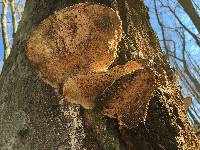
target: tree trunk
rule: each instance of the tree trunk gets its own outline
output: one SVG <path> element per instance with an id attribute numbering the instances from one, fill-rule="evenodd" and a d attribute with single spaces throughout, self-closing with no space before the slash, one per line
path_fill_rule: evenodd
<path id="1" fill-rule="evenodd" d="M 8 58 L 8 57 L 10 53 L 11 48 L 10 50 L 10 48 L 8 35 L 7 28 L 7 17 L 6 19 L 7 13 L 7 8 L 8 2 L 7 0 L 3 0 L 2 2 L 2 6 L 1 21 L 1 25 L 2 35 L 4 50 L 4 59 L 3 57 L 4 61 Z"/>
<path id="2" fill-rule="evenodd" d="M 198 149 L 199 145 L 196 137 L 190 128 L 186 117 L 179 86 L 174 79 L 174 74 L 170 67 L 169 63 L 160 48 L 158 39 L 150 26 L 147 9 L 142 0 L 94 0 L 93 2 L 107 5 L 118 11 L 121 18 L 124 32 L 124 36 L 119 45 L 119 57 L 113 65 L 122 64 L 130 60 L 140 60 L 155 71 L 158 76 L 157 81 L 160 85 L 157 89 L 152 99 L 150 99 L 145 118 L 136 126 L 131 128 L 123 128 L 119 127 L 117 120 L 102 115 L 98 111 L 86 110 L 79 106 L 64 101 L 57 96 L 53 88 L 47 85 L 37 77 L 35 69 L 29 64 L 25 55 L 26 43 L 31 33 L 37 27 L 39 23 L 50 15 L 55 11 L 79 2 L 87 2 L 83 0 L 66 1 L 60 0 L 27 0 L 23 16 L 14 39 L 14 43 L 10 57 L 5 62 L 0 79 L 0 138 L 0 145 L 1 149 L 20 149 L 18 150 L 55 149 L 61 150 L 68 149 L 76 150 L 89 149 L 103 149 L 107 150 L 124 149 L 138 150 L 161 149 Z"/>

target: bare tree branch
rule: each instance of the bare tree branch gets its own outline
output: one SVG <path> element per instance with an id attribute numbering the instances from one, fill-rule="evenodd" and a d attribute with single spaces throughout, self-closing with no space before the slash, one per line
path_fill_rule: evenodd
<path id="1" fill-rule="evenodd" d="M 16 32 L 17 28 L 17 24 L 16 15 L 15 4 L 14 0 L 8 0 L 10 1 L 10 5 L 12 18 L 13 34 L 13 38 L 14 36 L 14 35 Z"/>
<path id="2" fill-rule="evenodd" d="M 184 11 L 186 12 L 192 21 L 199 33 L 200 33 L 200 18 L 197 13 L 194 7 L 193 6 L 192 1 L 190 0 L 178 0 L 179 4 L 183 7 Z"/>
<path id="3" fill-rule="evenodd" d="M 6 60 L 10 53 L 10 47 L 8 38 L 7 27 L 7 21 L 6 17 L 7 13 L 7 4 L 8 6 L 7 0 L 2 0 L 2 12 L 1 17 L 2 33 L 3 40 L 4 50 L 4 61 Z"/>
<path id="4" fill-rule="evenodd" d="M 197 117 L 196 118 L 193 112 L 197 112 L 195 111 L 190 110 L 192 109 L 188 109 L 188 112 L 191 117 L 193 121 L 193 124 L 199 124 L 198 120 L 196 119 Z"/>
<path id="5" fill-rule="evenodd" d="M 15 0 L 15 7 L 16 13 L 17 15 L 19 20 L 21 20 L 22 15 L 24 10 L 24 3 L 26 3 L 22 0 L 17 0 L 17 3 Z"/>
<path id="6" fill-rule="evenodd" d="M 162 5 L 162 7 L 164 7 L 168 9 L 174 16 L 182 27 L 193 37 L 199 47 L 200 47 L 200 39 L 187 27 L 185 27 L 187 26 L 183 24 L 183 23 L 177 15 L 175 11 L 176 10 L 174 10 L 169 6 L 164 5 L 161 1 L 160 1 Z"/>
<path id="7" fill-rule="evenodd" d="M 191 58 L 192 57 L 188 54 L 187 50 L 186 52 L 187 56 L 190 63 L 197 74 L 198 75 L 200 76 L 200 71 L 199 73 L 200 68 L 197 62 Z"/>
<path id="8" fill-rule="evenodd" d="M 200 10 L 200 7 L 198 6 L 194 0 L 192 0 L 192 2 L 195 6 L 196 8 L 194 9 Z"/>
<path id="9" fill-rule="evenodd" d="M 158 11 L 157 8 L 156 0 L 154 0 L 154 8 L 155 10 L 158 23 L 161 29 L 162 36 L 163 40 L 164 47 L 166 52 L 167 57 L 169 60 L 169 51 L 166 41 L 165 37 L 165 33 L 162 22 L 161 21 L 159 17 Z"/>
<path id="10" fill-rule="evenodd" d="M 194 85 L 197 91 L 200 91 L 200 85 L 196 78 L 194 77 L 193 76 L 189 70 L 187 62 L 185 55 L 186 55 L 186 44 L 185 35 L 183 31 L 182 34 L 182 35 L 179 33 L 182 39 L 182 55 L 184 71 L 187 75 Z M 198 101 L 199 99 L 199 93 L 198 95 Z"/>

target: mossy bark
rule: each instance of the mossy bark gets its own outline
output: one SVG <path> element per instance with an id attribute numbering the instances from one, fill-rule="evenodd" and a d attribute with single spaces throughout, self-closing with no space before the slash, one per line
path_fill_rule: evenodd
<path id="1" fill-rule="evenodd" d="M 197 139 L 191 130 L 187 121 L 184 108 L 182 103 L 180 89 L 174 79 L 174 74 L 170 67 L 169 63 L 161 50 L 158 40 L 149 23 L 148 11 L 142 0 L 93 0 L 92 2 L 104 4 L 111 7 L 118 12 L 123 22 L 124 37 L 119 45 L 119 57 L 113 65 L 119 64 L 123 64 L 131 59 L 141 61 L 154 70 L 158 75 L 157 79 L 158 86 L 154 96 L 149 102 L 146 118 L 134 128 L 120 128 L 116 119 L 108 118 L 95 111 L 88 111 L 78 106 L 65 102 L 59 98 L 51 87 L 47 85 L 38 78 L 35 69 L 28 62 L 25 56 L 26 47 L 26 43 L 31 33 L 38 25 L 43 20 L 55 11 L 79 2 L 87 2 L 83 0 L 27 0 L 23 17 L 21 21 L 15 37 L 11 54 L 5 63 L 0 79 L 0 147 L 3 149 L 33 150 L 38 149 L 56 149 L 60 150 L 69 149 L 103 149 L 107 150 L 111 149 L 129 149 L 134 150 L 147 149 L 199 149 L 199 145 Z"/>

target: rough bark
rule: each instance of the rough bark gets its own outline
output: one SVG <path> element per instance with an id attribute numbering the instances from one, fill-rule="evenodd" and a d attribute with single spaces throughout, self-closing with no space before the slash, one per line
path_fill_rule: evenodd
<path id="1" fill-rule="evenodd" d="M 144 5 L 143 1 L 139 0 L 95 0 L 94 2 L 104 4 L 111 7 L 118 12 L 123 22 L 124 37 L 118 46 L 119 52 L 119 57 L 112 65 L 123 64 L 129 60 L 140 60 L 153 70 L 157 75 L 156 81 L 158 85 L 153 97 L 149 101 L 145 117 L 138 125 L 130 128 L 123 127 L 119 128 L 118 120 L 103 116 L 100 109 L 96 110 L 85 110 L 81 107 L 64 101 L 57 96 L 53 88 L 47 85 L 39 79 L 35 70 L 25 57 L 26 43 L 32 31 L 34 31 L 40 22 L 50 15 L 56 10 L 81 2 L 86 2 L 79 0 L 70 1 L 56 0 L 27 0 L 23 17 L 16 34 L 11 55 L 5 63 L 0 79 L 0 147 L 3 149 L 18 149 L 22 150 L 43 149 L 56 149 L 60 150 L 69 149 L 134 149 L 191 149 L 198 149 L 199 145 L 197 139 L 191 130 L 187 121 L 179 87 L 173 78 L 173 73 L 165 56 L 162 52 L 157 38 L 150 25 L 146 7 Z M 125 76 L 119 82 L 130 78 Z"/>

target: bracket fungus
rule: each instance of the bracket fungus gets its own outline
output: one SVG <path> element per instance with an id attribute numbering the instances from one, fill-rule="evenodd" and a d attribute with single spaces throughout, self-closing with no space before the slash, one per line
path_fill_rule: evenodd
<path id="1" fill-rule="evenodd" d="M 80 104 L 85 108 L 90 109 L 94 108 L 96 104 L 97 100 L 97 97 L 100 95 L 111 85 L 118 79 L 122 76 L 129 74 L 139 69 L 143 68 L 141 64 L 136 62 L 137 61 L 130 61 L 124 65 L 117 66 L 107 71 L 101 72 L 93 72 L 89 74 L 83 75 L 78 75 L 72 78 L 65 82 L 63 89 L 64 98 L 73 103 Z"/>
<path id="2" fill-rule="evenodd" d="M 65 8 L 56 12 L 44 20 L 32 34 L 28 42 L 27 47 L 27 56 L 31 63 L 35 65 L 39 73 L 39 76 L 50 85 L 55 88 L 58 88 L 58 85 L 62 83 L 69 78 L 79 74 L 86 74 L 92 72 L 106 71 L 115 59 L 117 54 L 117 46 L 122 36 L 122 24 L 120 19 L 116 12 L 110 8 L 105 6 L 92 3 L 81 3 L 73 6 Z"/>
<path id="3" fill-rule="evenodd" d="M 184 105 L 186 112 L 188 110 L 190 105 L 191 105 L 192 101 L 192 98 L 190 97 L 187 97 L 183 98 Z"/>
<path id="4" fill-rule="evenodd" d="M 154 72 L 149 69 L 141 69 L 139 70 L 135 70 L 137 71 L 122 76 L 117 80 L 110 86 L 107 89 L 103 94 L 98 97 L 98 102 L 97 104 L 102 113 L 103 114 L 111 118 L 116 118 L 118 121 L 120 126 L 128 128 L 132 128 L 138 125 L 139 122 L 145 121 L 149 100 L 153 97 L 156 90 L 156 84 L 154 76 Z"/>
<path id="5" fill-rule="evenodd" d="M 102 104 L 106 103 L 103 111 L 105 115 L 112 117 L 116 115 L 120 118 L 120 115 L 129 115 L 129 120 L 133 115 L 134 111 L 133 107 L 138 107 L 144 115 L 144 109 L 148 103 L 146 100 L 139 106 L 142 99 L 148 99 L 153 89 L 148 91 L 150 84 L 149 80 L 151 75 L 145 72 L 132 76 L 133 72 L 144 68 L 140 63 L 131 60 L 124 65 L 119 65 L 110 69 L 108 69 L 117 57 L 117 46 L 122 36 L 122 23 L 120 18 L 116 12 L 107 6 L 91 3 L 81 3 L 70 7 L 57 11 L 52 15 L 45 19 L 32 34 L 29 39 L 27 45 L 27 50 L 26 55 L 28 59 L 35 67 L 40 78 L 55 89 L 63 91 L 62 93 L 65 100 L 74 103 L 79 104 L 87 109 L 93 109 L 96 105 L 98 97 L 107 91 L 107 90 L 113 92 L 109 95 L 113 97 L 109 100 L 106 99 Z M 116 84 L 115 81 L 128 75 L 129 75 L 135 80 L 130 82 L 122 80 L 124 83 L 120 85 L 121 90 L 116 89 L 113 91 L 111 87 Z M 121 118 L 122 122 L 129 123 L 122 117 Z M 120 96 L 117 98 L 117 94 L 123 96 L 121 100 L 119 100 Z M 140 93 L 147 93 L 146 97 Z M 127 90 L 122 87 L 127 85 Z M 122 103 L 119 105 L 113 105 L 117 103 Z"/>

